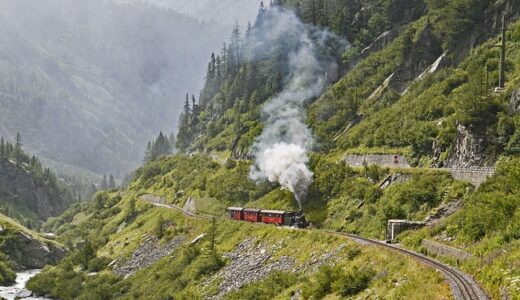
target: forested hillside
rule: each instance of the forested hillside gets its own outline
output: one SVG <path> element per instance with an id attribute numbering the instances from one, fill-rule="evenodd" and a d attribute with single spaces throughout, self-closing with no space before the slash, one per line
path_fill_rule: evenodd
<path id="1" fill-rule="evenodd" d="M 209 55 L 204 89 L 185 96 L 176 143 L 180 153 L 169 155 L 172 138 L 162 135 L 149 145 L 145 164 L 136 171 L 126 190 L 99 193 L 92 203 L 75 205 L 62 216 L 49 220 L 44 229 L 58 233 L 65 244 L 78 246 L 56 267 L 48 267 L 28 284 L 33 291 L 65 299 L 115 298 L 240 299 L 255 297 L 262 299 L 329 299 L 358 298 L 427 299 L 449 298 L 444 281 L 394 256 L 388 261 L 386 252 L 339 241 L 333 232 L 345 232 L 381 240 L 386 239 L 438 259 L 473 275 L 491 299 L 515 299 L 519 297 L 519 192 L 520 76 L 518 63 L 520 54 L 520 7 L 516 1 L 457 0 L 447 1 L 376 0 L 364 1 L 279 0 L 261 4 L 256 19 L 246 29 L 236 26 L 220 52 Z M 302 209 L 312 226 L 309 230 L 274 228 L 267 225 L 230 221 L 225 208 L 230 206 L 295 211 Z M 506 89 L 494 89 L 498 85 L 499 31 L 503 16 L 507 27 Z M 460 168 L 477 171 L 487 165 L 492 174 L 481 186 L 457 179 L 449 172 Z M 387 238 L 387 223 L 390 219 L 409 220 L 421 227 Z M 395 165 L 370 165 L 365 161 L 368 154 L 388 155 Z M 464 256 L 444 256 L 426 247 L 434 243 Z M 349 165 L 348 155 L 360 155 L 361 164 Z"/>
<path id="2" fill-rule="evenodd" d="M 200 22 L 172 11 L 144 5 L 124 6 L 101 0 L 72 2 L 59 0 L 30 2 L 9 0 L 0 2 L 0 135 L 13 136 L 18 130 L 27 140 L 26 148 L 40 157 L 100 174 L 115 173 L 119 178 L 139 165 L 147 141 L 161 130 L 173 131 L 184 99 L 185 90 L 198 89 L 203 77 L 204 58 L 211 49 L 218 49 L 222 43 L 219 33 L 222 29 L 220 25 Z"/>
<path id="3" fill-rule="evenodd" d="M 56 177 L 56 175 L 47 168 L 44 168 L 39 160 L 34 156 L 29 156 L 22 148 L 22 142 L 21 135 L 18 134 L 14 143 L 4 140 L 4 137 L 0 138 L 0 213 L 17 220 L 26 227 L 32 229 L 36 229 L 50 217 L 58 216 L 62 213 L 75 201 L 80 201 L 81 194 L 74 194 L 67 184 Z"/>

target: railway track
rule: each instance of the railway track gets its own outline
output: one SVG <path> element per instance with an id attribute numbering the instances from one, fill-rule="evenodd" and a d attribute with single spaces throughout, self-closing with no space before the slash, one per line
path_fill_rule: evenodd
<path id="1" fill-rule="evenodd" d="M 336 235 L 344 236 L 354 240 L 380 247 L 395 252 L 412 257 L 416 260 L 437 270 L 444 274 L 445 277 L 450 284 L 454 298 L 457 300 L 488 300 L 489 298 L 472 278 L 468 275 L 451 267 L 419 253 L 405 249 L 383 242 L 362 237 L 357 235 L 345 233 L 329 231 L 325 232 Z M 170 204 L 166 204 L 165 199 L 151 195 L 142 195 L 140 199 L 151 203 L 155 206 L 165 208 L 174 209 L 182 213 L 186 216 L 192 218 L 208 220 L 214 217 L 214 216 L 203 214 L 197 214 L 186 210 L 176 205 Z"/>
<path id="2" fill-rule="evenodd" d="M 352 239 L 360 241 L 364 243 L 370 244 L 406 255 L 410 256 L 424 264 L 434 268 L 444 274 L 451 286 L 453 295 L 454 295 L 455 299 L 470 300 L 488 300 L 489 298 L 472 278 L 468 275 L 451 267 L 419 253 L 405 249 L 379 241 L 366 238 L 351 234 L 336 232 L 329 232 L 339 235 L 348 237 Z"/>

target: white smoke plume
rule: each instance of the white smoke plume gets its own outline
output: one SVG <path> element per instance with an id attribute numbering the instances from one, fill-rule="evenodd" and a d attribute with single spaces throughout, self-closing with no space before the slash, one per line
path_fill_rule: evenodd
<path id="1" fill-rule="evenodd" d="M 255 154 L 255 164 L 251 167 L 250 174 L 251 178 L 258 181 L 266 179 L 280 184 L 282 188 L 291 191 L 295 196 L 301 209 L 309 187 L 313 180 L 313 174 L 308 167 L 308 152 L 313 144 L 313 138 L 310 130 L 304 122 L 304 115 L 303 106 L 304 102 L 317 96 L 321 93 L 326 83 L 327 71 L 331 65 L 330 61 L 321 61 L 317 57 L 315 45 L 331 34 L 327 32 L 313 32 L 292 13 L 276 8 L 272 14 L 274 23 L 267 26 L 258 44 L 253 47 L 252 54 L 256 51 L 270 47 L 270 43 L 278 42 L 281 37 L 289 37 L 297 42 L 293 44 L 289 54 L 289 74 L 285 80 L 284 90 L 264 105 L 263 111 L 265 127 L 262 133 L 257 139 L 253 147 Z"/>

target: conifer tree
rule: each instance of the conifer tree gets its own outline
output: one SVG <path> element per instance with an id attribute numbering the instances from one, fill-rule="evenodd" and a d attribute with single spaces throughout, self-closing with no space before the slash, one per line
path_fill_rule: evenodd
<path id="1" fill-rule="evenodd" d="M 114 189 L 116 188 L 116 184 L 115 179 L 113 175 L 114 174 L 110 174 L 109 176 L 108 189 Z"/>
<path id="2" fill-rule="evenodd" d="M 108 184 L 106 175 L 103 175 L 103 178 L 100 184 L 100 189 L 103 190 L 107 190 L 108 188 Z"/>
<path id="3" fill-rule="evenodd" d="M 3 137 L 1 137 L 0 140 L 0 157 L 5 157 L 3 158 L 7 157 L 6 152 L 6 147 L 5 142 Z"/>
<path id="4" fill-rule="evenodd" d="M 13 155 L 15 159 L 17 164 L 20 164 L 22 159 L 22 153 L 23 155 L 22 148 L 22 141 L 21 134 L 18 132 L 17 131 L 15 145 L 14 149 L 14 153 Z"/>

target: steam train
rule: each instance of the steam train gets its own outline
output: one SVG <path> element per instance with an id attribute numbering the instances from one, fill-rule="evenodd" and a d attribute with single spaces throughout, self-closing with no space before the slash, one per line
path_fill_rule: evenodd
<path id="1" fill-rule="evenodd" d="M 287 211 L 269 210 L 258 209 L 250 208 L 232 207 L 228 207 L 227 211 L 229 215 L 232 220 L 252 222 L 257 223 L 274 224 L 278 226 L 287 226 L 292 227 L 305 228 L 309 226 L 302 211 L 296 212 Z"/>

